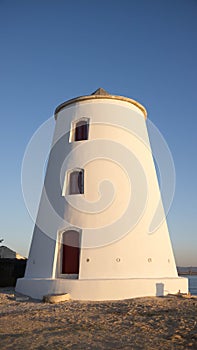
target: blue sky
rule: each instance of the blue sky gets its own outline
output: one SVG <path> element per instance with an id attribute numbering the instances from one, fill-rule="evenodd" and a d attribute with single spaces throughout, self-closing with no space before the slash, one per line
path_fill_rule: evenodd
<path id="1" fill-rule="evenodd" d="M 197 94 L 197 0 L 121 0 L 79 1 L 55 0 L 0 0 L 0 57 L 1 145 L 1 202 L 0 237 L 4 238 L 4 244 L 27 256 L 32 234 L 33 224 L 24 204 L 21 187 L 21 164 L 28 141 L 39 126 L 53 115 L 55 107 L 63 101 L 81 95 L 89 94 L 101 86 L 113 94 L 128 96 L 142 103 L 148 109 L 148 117 L 159 129 L 165 138 L 173 155 L 176 171 L 176 189 L 174 201 L 167 219 L 176 259 L 178 265 L 197 265 L 197 188 L 196 184 L 197 174 L 196 156 L 197 142 L 196 132 L 197 122 L 196 112 Z"/>

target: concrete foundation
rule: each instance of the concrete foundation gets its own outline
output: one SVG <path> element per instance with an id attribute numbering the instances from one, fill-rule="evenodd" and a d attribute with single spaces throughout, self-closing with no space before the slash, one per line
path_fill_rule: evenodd
<path id="1" fill-rule="evenodd" d="M 179 278 L 157 278 L 123 279 L 113 280 L 115 279 L 107 280 L 89 280 L 55 279 L 30 279 L 24 278 L 17 281 L 16 291 L 23 291 L 23 293 L 36 299 L 42 299 L 45 294 L 54 294 L 69 293 L 72 300 L 90 300 L 94 301 L 109 300 L 120 300 L 148 296 L 163 296 L 169 294 L 175 294 L 179 292 L 184 293 L 188 292 L 188 278 L 177 277 Z"/>

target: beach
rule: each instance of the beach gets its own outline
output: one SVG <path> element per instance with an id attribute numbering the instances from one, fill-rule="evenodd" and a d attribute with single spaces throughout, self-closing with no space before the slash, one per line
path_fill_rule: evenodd
<path id="1" fill-rule="evenodd" d="M 170 296 L 162 297 L 148 297 L 119 301 L 97 302 L 84 302 L 72 301 L 56 304 L 50 304 L 35 300 L 17 301 L 15 297 L 13 288 L 0 288 L 0 350 L 7 349 L 77 349 L 129 349 L 163 349 L 197 349 L 197 297 Z"/>

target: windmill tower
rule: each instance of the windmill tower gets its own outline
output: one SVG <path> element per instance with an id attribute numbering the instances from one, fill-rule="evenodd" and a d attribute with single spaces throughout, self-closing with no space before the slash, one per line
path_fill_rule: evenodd
<path id="1" fill-rule="evenodd" d="M 56 126 L 47 168 L 46 175 L 32 241 L 25 277 L 17 281 L 16 291 L 40 299 L 47 294 L 70 293 L 72 299 L 85 300 L 111 300 L 145 296 L 164 295 L 168 293 L 188 292 L 188 279 L 178 277 L 164 212 L 161 200 L 159 187 L 146 126 L 146 110 L 141 104 L 129 98 L 111 95 L 103 89 L 99 89 L 91 95 L 78 97 L 59 105 L 55 112 Z M 154 226 L 154 230 L 150 232 L 151 223 L 159 207 L 159 224 Z"/>

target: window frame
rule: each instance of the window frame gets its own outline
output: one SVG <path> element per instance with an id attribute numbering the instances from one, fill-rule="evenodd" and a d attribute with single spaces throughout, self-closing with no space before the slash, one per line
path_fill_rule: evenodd
<path id="1" fill-rule="evenodd" d="M 56 264 L 55 271 L 54 273 L 57 278 L 72 279 L 78 279 L 80 275 L 76 274 L 63 274 L 62 272 L 62 268 L 63 248 L 63 243 L 64 233 L 71 230 L 78 232 L 79 236 L 79 269 L 80 269 L 81 249 L 82 229 L 78 227 L 74 226 L 69 226 L 59 230 L 57 234 L 58 239 L 56 241 L 57 244 L 56 249 Z"/>
<path id="2" fill-rule="evenodd" d="M 70 132 L 69 143 L 74 142 L 81 142 L 89 140 L 90 126 L 90 118 L 84 117 L 82 117 L 78 119 L 71 122 L 71 127 Z M 87 127 L 87 137 L 86 139 L 76 140 L 75 140 L 77 124 L 80 122 L 83 122 L 83 120 L 85 125 L 86 123 Z"/>
<path id="3" fill-rule="evenodd" d="M 71 169 L 66 172 L 64 182 L 62 193 L 62 196 L 71 195 L 83 195 L 84 193 L 84 177 L 85 179 L 84 172 L 85 174 L 84 169 L 80 168 L 73 168 L 75 169 Z M 71 179 L 72 173 L 76 173 L 74 172 L 78 172 L 79 175 L 81 173 L 82 184 L 80 185 L 82 189 L 82 191 L 80 191 L 79 183 L 78 182 L 79 192 L 75 193 L 71 193 L 70 188 L 71 190 L 71 185 L 70 181 Z M 78 180 L 79 182 L 79 177 Z"/>

